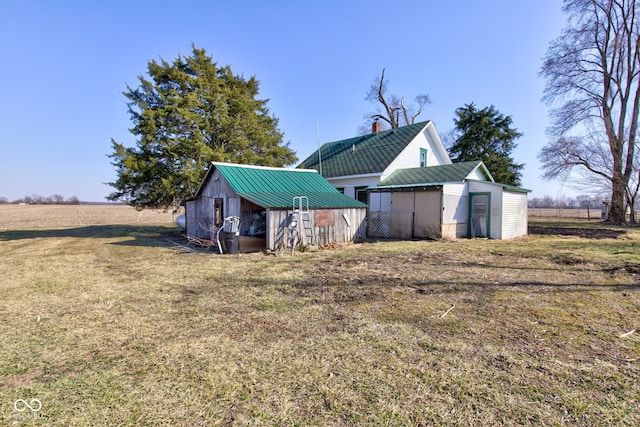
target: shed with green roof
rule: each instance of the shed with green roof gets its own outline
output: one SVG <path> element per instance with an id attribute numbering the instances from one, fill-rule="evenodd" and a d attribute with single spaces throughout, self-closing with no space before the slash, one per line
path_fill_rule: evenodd
<path id="1" fill-rule="evenodd" d="M 496 183 L 488 170 L 482 161 L 473 161 L 418 168 L 397 169 L 377 185 L 369 188 L 370 213 L 368 219 L 370 236 L 402 238 L 444 238 L 477 237 L 504 239 L 516 237 L 527 234 L 527 195 L 529 190 Z"/>
<path id="2" fill-rule="evenodd" d="M 298 243 L 321 246 L 351 241 L 365 237 L 366 204 L 342 194 L 315 170 L 278 168 L 214 162 L 207 172 L 193 199 L 186 202 L 186 230 L 189 235 L 204 239 L 213 239 L 217 229 L 223 225 L 225 218 L 236 217 L 240 220 L 239 232 L 242 237 L 240 241 L 240 251 L 244 242 L 251 242 L 252 249 L 261 245 L 255 239 L 264 239 L 263 249 L 276 250 L 290 246 L 290 238 L 293 233 L 298 233 Z M 291 226 L 296 223 L 297 230 Z"/>

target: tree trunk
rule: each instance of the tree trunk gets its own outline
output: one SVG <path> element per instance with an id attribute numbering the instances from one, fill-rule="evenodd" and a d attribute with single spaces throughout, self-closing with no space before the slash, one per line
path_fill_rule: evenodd
<path id="1" fill-rule="evenodd" d="M 610 208 L 608 219 L 608 222 L 616 224 L 621 224 L 626 222 L 625 208 L 624 204 L 626 185 L 623 175 L 615 170 L 612 183 L 612 192 Z"/>

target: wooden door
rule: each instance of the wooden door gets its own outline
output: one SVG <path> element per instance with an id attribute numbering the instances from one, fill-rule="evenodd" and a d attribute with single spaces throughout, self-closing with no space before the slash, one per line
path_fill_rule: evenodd
<path id="1" fill-rule="evenodd" d="M 391 208 L 389 224 L 390 228 L 389 238 L 408 239 L 413 238 L 413 224 L 415 208 L 414 192 L 394 192 L 391 196 Z"/>
<path id="2" fill-rule="evenodd" d="M 421 238 L 429 238 L 436 239 L 441 238 L 441 213 L 442 209 L 441 204 L 441 193 L 438 191 L 421 191 L 415 193 L 415 205 L 414 228 L 414 237 Z"/>

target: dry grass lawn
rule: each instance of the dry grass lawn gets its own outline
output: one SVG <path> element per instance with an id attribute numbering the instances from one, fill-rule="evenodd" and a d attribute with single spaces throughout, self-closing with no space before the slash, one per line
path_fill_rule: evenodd
<path id="1" fill-rule="evenodd" d="M 533 235 L 510 241 L 471 240 L 362 243 L 324 251 L 277 257 L 255 254 L 235 256 L 183 252 L 171 243 L 181 237 L 173 226 L 134 224 L 9 229 L 0 232 L 0 425 L 321 425 L 640 425 L 640 229 L 607 227 L 599 223 L 538 221 L 532 224 Z M 15 410 L 17 399 L 42 402 L 38 412 Z"/>

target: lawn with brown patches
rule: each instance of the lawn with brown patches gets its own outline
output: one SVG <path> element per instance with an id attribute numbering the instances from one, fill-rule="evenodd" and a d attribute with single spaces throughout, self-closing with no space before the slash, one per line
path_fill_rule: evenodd
<path id="1" fill-rule="evenodd" d="M 170 243 L 180 237 L 175 228 L 156 225 L 107 225 L 94 227 L 0 231 L 1 278 L 0 325 L 0 420 L 10 425 L 13 421 L 46 425 L 561 425 L 640 425 L 640 331 L 640 304 L 638 229 L 605 226 L 620 233 L 601 238 L 541 233 L 510 241 L 472 240 L 362 243 L 329 250 L 276 257 L 259 254 L 232 256 L 182 252 Z M 17 399 L 42 401 L 41 418 L 22 420 L 13 406 Z M 567 228 L 603 229 L 603 224 L 571 222 Z M 534 227 L 558 227 L 555 223 L 540 221 Z"/>

